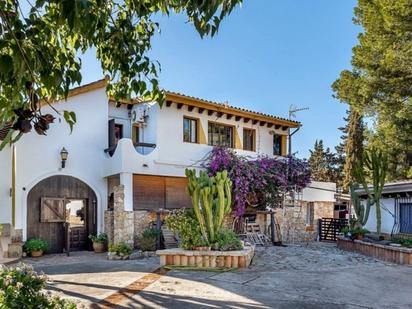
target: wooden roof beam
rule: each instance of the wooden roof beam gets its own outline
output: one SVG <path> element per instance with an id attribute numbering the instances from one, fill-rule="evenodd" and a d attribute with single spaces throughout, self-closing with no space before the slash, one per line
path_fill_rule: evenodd
<path id="1" fill-rule="evenodd" d="M 232 119 L 233 115 L 231 114 L 226 114 L 226 116 L 227 120 L 228 120 Z"/>
<path id="2" fill-rule="evenodd" d="M 265 121 L 260 121 L 260 126 L 263 126 L 267 123 Z"/>
<path id="3" fill-rule="evenodd" d="M 267 123 L 267 127 L 270 128 L 272 128 L 273 127 L 273 123 Z"/>
<path id="4" fill-rule="evenodd" d="M 177 103 L 177 108 L 180 109 L 182 108 L 184 104 L 182 103 Z"/>
<path id="5" fill-rule="evenodd" d="M 214 113 L 214 111 L 212 110 L 208 110 L 208 116 L 212 116 Z"/>
<path id="6" fill-rule="evenodd" d="M 166 102 L 166 106 L 169 107 L 171 106 L 173 102 L 169 100 L 167 101 Z"/>
<path id="7" fill-rule="evenodd" d="M 203 114 L 204 110 L 204 108 L 198 108 L 198 112 L 199 114 Z"/>
<path id="8" fill-rule="evenodd" d="M 255 119 L 253 119 L 252 122 L 253 125 L 256 125 L 259 121 Z"/>
<path id="9" fill-rule="evenodd" d="M 237 121 L 238 121 L 243 117 L 241 116 L 236 116 L 235 119 Z"/>
<path id="10" fill-rule="evenodd" d="M 195 106 L 191 106 L 189 105 L 188 107 L 188 111 L 191 112 L 193 111 L 194 107 Z"/>

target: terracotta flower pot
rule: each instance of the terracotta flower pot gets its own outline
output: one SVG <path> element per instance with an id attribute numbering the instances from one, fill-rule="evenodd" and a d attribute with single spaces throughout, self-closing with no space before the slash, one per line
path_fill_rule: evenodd
<path id="1" fill-rule="evenodd" d="M 35 251 L 31 251 L 31 256 L 34 257 L 39 257 L 43 255 L 43 250 L 37 250 Z"/>
<path id="2" fill-rule="evenodd" d="M 360 234 L 361 235 L 357 235 L 356 238 L 358 240 L 362 240 L 364 237 L 364 235 Z"/>
<path id="3" fill-rule="evenodd" d="M 93 242 L 93 248 L 95 253 L 100 253 L 104 252 L 104 243 L 98 242 Z"/>

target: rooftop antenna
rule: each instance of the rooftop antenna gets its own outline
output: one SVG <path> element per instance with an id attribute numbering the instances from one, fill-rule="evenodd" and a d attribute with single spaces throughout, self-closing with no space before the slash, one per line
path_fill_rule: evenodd
<path id="1" fill-rule="evenodd" d="M 290 105 L 289 110 L 289 118 L 287 119 L 291 120 L 292 118 L 296 118 L 296 112 L 307 110 L 309 110 L 309 107 L 306 107 L 300 108 L 296 106 L 292 105 Z M 288 153 L 291 155 L 293 155 L 292 150 L 292 135 L 293 135 L 301 128 L 299 127 L 298 127 L 292 132 L 291 133 L 289 129 L 288 147 Z"/>
<path id="2" fill-rule="evenodd" d="M 292 105 L 290 105 L 289 110 L 289 114 L 288 112 L 289 116 L 288 119 L 296 118 L 296 112 L 307 110 L 309 110 L 309 107 L 306 107 L 300 108 L 296 106 Z"/>

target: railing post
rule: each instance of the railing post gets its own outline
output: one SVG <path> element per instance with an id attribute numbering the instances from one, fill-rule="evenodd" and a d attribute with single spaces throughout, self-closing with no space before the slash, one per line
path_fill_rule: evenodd
<path id="1" fill-rule="evenodd" d="M 322 241 L 322 220 L 320 217 L 318 220 L 318 235 L 319 241 Z"/>

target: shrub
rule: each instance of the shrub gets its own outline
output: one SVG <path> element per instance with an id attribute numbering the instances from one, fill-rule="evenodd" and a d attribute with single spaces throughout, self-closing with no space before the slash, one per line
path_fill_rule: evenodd
<path id="1" fill-rule="evenodd" d="M 360 235 L 362 236 L 366 234 L 370 233 L 370 231 L 364 228 L 360 227 L 351 228 L 349 227 L 344 227 L 341 229 L 341 233 L 342 233 L 346 236 L 350 235 L 349 234 L 353 237 L 359 236 Z"/>
<path id="2" fill-rule="evenodd" d="M 218 250 L 223 251 L 241 250 L 243 247 L 241 242 L 233 231 L 225 229 L 221 229 L 217 234 L 216 240 L 217 238 L 216 246 Z"/>
<path id="3" fill-rule="evenodd" d="M 104 233 L 99 233 L 101 234 L 93 235 L 89 235 L 89 239 L 91 239 L 93 243 L 105 243 L 107 240 L 107 235 Z"/>
<path id="4" fill-rule="evenodd" d="M 156 245 L 157 237 L 160 236 L 160 232 L 158 229 L 154 228 L 150 228 L 145 230 L 139 240 L 140 248 L 143 251 L 155 251 L 156 249 Z"/>
<path id="5" fill-rule="evenodd" d="M 44 240 L 42 239 L 34 238 L 27 241 L 26 242 L 23 247 L 23 248 L 26 253 L 30 253 L 34 251 L 41 251 L 39 250 L 46 251 L 48 248 L 48 243 Z"/>
<path id="6" fill-rule="evenodd" d="M 36 273 L 31 266 L 20 264 L 16 267 L 12 268 L 7 268 L 5 267 L 0 270 L 0 308 L 16 309 L 25 308 L 39 308 L 62 309 L 75 309 L 76 305 L 73 303 L 58 297 L 52 297 L 42 291 L 46 286 L 46 282 L 47 278 L 44 275 Z"/>
<path id="7" fill-rule="evenodd" d="M 168 229 L 177 234 L 180 238 L 180 245 L 183 249 L 187 249 L 189 250 L 199 246 L 204 246 L 205 242 L 202 238 L 199 225 L 197 221 L 194 217 L 193 210 L 181 209 L 173 212 L 167 217 L 166 216 L 165 222 Z"/>
<path id="8" fill-rule="evenodd" d="M 127 256 L 131 254 L 133 250 L 133 248 L 127 244 L 122 242 L 114 245 L 113 244 L 109 246 L 109 252 L 116 253 L 116 255 L 121 256 Z"/>
<path id="9" fill-rule="evenodd" d="M 405 239 L 399 238 L 395 238 L 391 240 L 395 243 L 397 243 L 404 247 L 411 248 L 412 248 L 412 239 Z"/>

